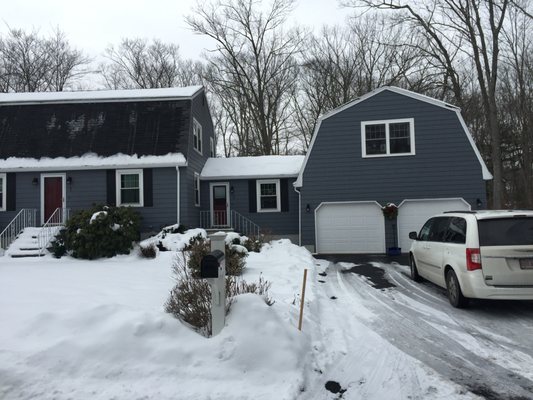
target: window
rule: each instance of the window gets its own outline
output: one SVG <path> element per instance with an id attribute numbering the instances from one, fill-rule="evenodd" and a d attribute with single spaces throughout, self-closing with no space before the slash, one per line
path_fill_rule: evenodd
<path id="1" fill-rule="evenodd" d="M 257 212 L 279 212 L 281 208 L 280 205 L 280 183 L 279 179 L 275 180 L 259 180 L 256 182 L 257 198 Z"/>
<path id="2" fill-rule="evenodd" d="M 433 219 L 433 223 L 429 232 L 428 241 L 437 242 L 445 242 L 445 236 L 447 232 L 450 220 L 450 218 L 446 217 L 438 217 Z"/>
<path id="3" fill-rule="evenodd" d="M 6 174 L 0 174 L 0 211 L 5 211 L 6 209 Z"/>
<path id="4" fill-rule="evenodd" d="M 200 177 L 198 173 L 194 173 L 194 186 L 195 204 L 196 206 L 200 206 Z"/>
<path id="5" fill-rule="evenodd" d="M 144 203 L 143 192 L 143 170 L 117 170 L 116 174 L 117 206 L 133 206 L 142 207 Z"/>
<path id="6" fill-rule="evenodd" d="M 466 232 L 467 226 L 465 218 L 455 217 L 451 217 L 448 228 L 444 238 L 444 241 L 449 243 L 464 244 L 466 243 Z"/>
<path id="7" fill-rule="evenodd" d="M 435 219 L 433 217 L 432 219 L 428 220 L 421 229 L 421 230 L 418 236 L 420 241 L 428 241 L 429 237 L 429 233 Z"/>
<path id="8" fill-rule="evenodd" d="M 210 138 L 210 157 L 215 157 L 215 151 L 214 140 L 211 136 Z"/>
<path id="9" fill-rule="evenodd" d="M 195 119 L 193 119 L 193 142 L 194 150 L 195 148 L 198 152 L 202 153 L 202 127 L 199 122 Z"/>
<path id="10" fill-rule="evenodd" d="M 367 121 L 361 123 L 362 142 L 362 157 L 376 157 L 406 155 L 415 155 L 414 130 L 414 119 L 410 118 L 408 119 L 376 121 Z"/>
<path id="11" fill-rule="evenodd" d="M 533 218 L 525 216 L 517 216 L 510 218 L 478 219 L 479 240 L 480 246 L 510 246 L 531 245 L 533 242 Z"/>

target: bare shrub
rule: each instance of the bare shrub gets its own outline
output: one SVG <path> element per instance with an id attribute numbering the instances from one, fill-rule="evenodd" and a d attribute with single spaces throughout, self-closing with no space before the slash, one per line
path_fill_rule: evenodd
<path id="1" fill-rule="evenodd" d="M 157 255 L 157 249 L 155 244 L 153 243 L 149 243 L 151 244 L 144 245 L 140 245 L 139 250 L 139 255 L 144 258 L 154 259 Z"/>
<path id="2" fill-rule="evenodd" d="M 210 336 L 212 333 L 211 320 L 211 288 L 206 280 L 193 277 L 192 270 L 187 267 L 187 253 L 183 251 L 176 254 L 173 264 L 173 268 L 176 284 L 170 292 L 169 298 L 165 304 L 165 311 L 173 315 L 174 317 L 187 324 L 204 336 Z M 269 307 L 274 303 L 268 293 L 271 284 L 260 276 L 258 283 L 249 283 L 240 278 L 229 276 L 226 279 L 226 316 L 230 311 L 236 295 L 247 293 L 254 293 L 262 296 Z"/>
<path id="3" fill-rule="evenodd" d="M 200 271 L 201 261 L 204 256 L 210 253 L 210 240 L 199 235 L 191 239 L 189 243 L 184 249 L 189 255 L 187 265 L 191 269 L 193 277 L 200 277 Z M 242 275 L 245 267 L 245 259 L 248 254 L 241 252 L 231 245 L 226 244 L 225 247 L 226 275 L 235 276 Z"/>

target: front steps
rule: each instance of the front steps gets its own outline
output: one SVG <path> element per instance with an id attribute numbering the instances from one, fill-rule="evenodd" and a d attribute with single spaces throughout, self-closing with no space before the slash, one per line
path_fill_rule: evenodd
<path id="1" fill-rule="evenodd" d="M 32 257 L 39 257 L 44 255 L 44 254 L 39 247 L 38 240 L 38 236 L 42 228 L 32 227 L 28 227 L 23 230 L 11 244 L 5 252 L 5 255 L 13 258 Z"/>

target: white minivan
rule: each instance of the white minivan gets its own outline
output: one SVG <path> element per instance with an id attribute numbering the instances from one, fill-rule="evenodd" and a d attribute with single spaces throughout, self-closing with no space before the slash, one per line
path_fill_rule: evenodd
<path id="1" fill-rule="evenodd" d="M 455 307 L 466 307 L 469 298 L 527 300 L 533 299 L 533 211 L 488 211 L 459 211 L 448 212 L 432 217 L 424 224 L 419 233 L 410 231 L 409 237 L 414 240 L 410 250 L 410 273 L 413 280 L 418 281 L 422 277 L 446 289 L 450 303 Z"/>

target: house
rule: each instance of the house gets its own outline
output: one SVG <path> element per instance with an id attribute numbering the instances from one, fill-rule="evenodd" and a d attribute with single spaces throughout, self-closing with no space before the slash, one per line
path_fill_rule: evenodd
<path id="1" fill-rule="evenodd" d="M 171 224 L 218 229 L 232 228 L 248 235 L 269 232 L 275 237 L 284 236 L 318 253 L 383 253 L 390 247 L 409 248 L 408 232 L 418 229 L 427 217 L 442 210 L 480 208 L 486 206 L 485 181 L 491 177 L 457 108 L 444 102 L 394 87 L 380 88 L 321 117 L 306 156 L 275 156 L 216 158 L 213 125 L 203 87 L 80 92 L 0 94 L 0 232 L 31 225 L 41 226 L 65 210 L 85 209 L 93 204 L 125 205 L 137 208 L 143 218 L 142 231 L 152 232 Z M 381 207 L 390 202 L 399 205 L 397 218 L 385 218 Z M 0 234 L 0 249 L 5 244 Z"/>
<path id="2" fill-rule="evenodd" d="M 182 88 L 52 93 L 20 93 L 0 95 L 0 233 L 21 210 L 34 210 L 25 219 L 35 218 L 34 224 L 43 225 L 57 209 L 81 210 L 95 204 L 122 205 L 137 207 L 142 217 L 142 230 L 155 231 L 162 226 L 179 222 L 189 226 L 196 226 L 199 219 L 198 177 L 207 158 L 214 155 L 214 135 L 212 121 L 204 90 L 201 86 Z"/>
<path id="3" fill-rule="evenodd" d="M 438 100 L 396 87 L 381 87 L 321 117 L 295 186 L 300 193 L 300 243 L 319 253 L 384 253 L 388 247 L 401 247 L 403 252 L 407 252 L 410 246 L 409 231 L 417 231 L 429 216 L 447 210 L 460 210 L 486 207 L 486 194 L 485 181 L 492 178 L 473 140 L 457 107 Z M 391 219 L 384 217 L 381 207 L 389 202 L 398 205 L 398 217 Z"/>

